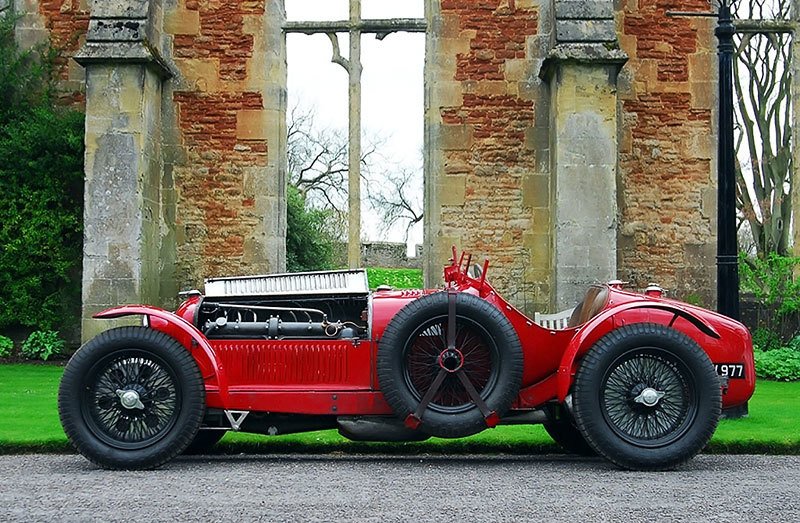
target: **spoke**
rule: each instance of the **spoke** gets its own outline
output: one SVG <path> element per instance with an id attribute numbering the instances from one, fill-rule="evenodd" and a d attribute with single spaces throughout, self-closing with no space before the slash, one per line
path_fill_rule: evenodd
<path id="1" fill-rule="evenodd" d="M 136 444 L 156 436 L 164 430 L 175 416 L 178 403 L 178 393 L 174 379 L 165 368 L 149 358 L 138 357 L 122 357 L 113 361 L 96 375 L 95 384 L 90 393 L 93 398 L 90 409 L 95 426 L 109 437 L 121 443 Z M 117 391 L 131 391 L 139 394 L 139 403 L 135 408 L 127 409 L 122 406 Z"/>
<path id="2" fill-rule="evenodd" d="M 647 354 L 639 354 L 621 362 L 609 372 L 604 387 L 604 404 L 607 417 L 617 431 L 637 441 L 654 441 L 667 436 L 680 427 L 687 415 L 689 407 L 687 384 L 675 364 L 657 355 Z M 640 402 L 633 401 L 634 396 L 641 397 L 642 387 L 651 388 L 663 393 L 656 404 L 648 406 Z"/>
<path id="3" fill-rule="evenodd" d="M 448 307 L 447 330 L 447 338 L 446 343 L 448 349 L 454 349 L 456 340 L 456 299 L 457 295 L 455 291 L 448 290 Z"/>

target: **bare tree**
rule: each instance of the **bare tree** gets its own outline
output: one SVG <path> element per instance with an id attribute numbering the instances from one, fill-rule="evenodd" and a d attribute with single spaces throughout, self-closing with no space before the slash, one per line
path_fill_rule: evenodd
<path id="1" fill-rule="evenodd" d="M 297 188 L 311 207 L 333 210 L 338 220 L 342 237 L 347 222 L 348 200 L 348 148 L 347 137 L 343 132 L 316 126 L 314 110 L 296 105 L 290 111 L 287 124 L 288 138 L 287 142 L 289 182 Z M 385 143 L 384 139 L 371 135 L 365 141 L 367 146 L 362 149 L 361 166 L 362 184 L 366 187 L 365 198 L 369 206 L 380 218 L 384 233 L 396 224 L 404 225 L 407 239 L 410 228 L 423 219 L 419 180 L 419 170 L 399 165 L 381 155 L 380 150 Z"/>
<path id="2" fill-rule="evenodd" d="M 791 52 L 791 34 L 770 31 L 769 33 L 743 33 L 737 35 L 737 66 L 734 70 L 737 95 L 735 102 L 737 162 L 736 170 L 738 207 L 740 212 L 740 226 L 746 221 L 749 226 L 758 255 L 763 256 L 772 251 L 785 256 L 789 251 L 790 225 L 792 210 L 791 194 L 793 185 L 791 143 L 791 118 L 790 89 L 792 78 L 789 60 Z M 791 0 L 737 0 L 732 5 L 739 19 L 788 20 Z"/>
<path id="3" fill-rule="evenodd" d="M 388 171 L 379 179 L 370 172 L 368 177 L 367 190 L 367 199 L 370 207 L 377 211 L 382 219 L 382 230 L 386 232 L 397 224 L 404 228 L 404 241 L 408 241 L 411 229 L 423 220 L 421 185 L 421 174 L 420 169 L 413 169 L 406 167 L 399 166 L 396 168 Z"/>

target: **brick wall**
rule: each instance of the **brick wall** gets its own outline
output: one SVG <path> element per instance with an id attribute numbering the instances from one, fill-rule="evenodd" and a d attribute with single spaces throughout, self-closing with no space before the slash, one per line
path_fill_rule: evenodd
<path id="1" fill-rule="evenodd" d="M 178 71 L 172 95 L 174 105 L 171 123 L 174 127 L 167 157 L 167 168 L 174 180 L 176 206 L 177 280 L 179 287 L 196 286 L 205 277 L 282 270 L 279 258 L 270 247 L 270 237 L 284 235 L 283 220 L 271 218 L 271 207 L 284 192 L 282 173 L 271 167 L 281 162 L 269 156 L 276 155 L 284 117 L 276 108 L 281 102 L 281 93 L 285 86 L 270 86 L 269 80 L 286 83 L 279 77 L 268 79 L 266 53 L 280 56 L 279 50 L 268 49 L 267 1 L 213 2 L 179 0 L 176 7 L 165 13 L 164 29 L 172 38 L 172 55 Z M 275 16 L 279 26 L 281 16 Z"/>
<path id="2" fill-rule="evenodd" d="M 620 82 L 621 118 L 621 134 L 619 143 L 620 195 L 621 222 L 619 240 L 620 277 L 641 288 L 651 281 L 656 281 L 679 296 L 697 295 L 707 306 L 713 303 L 716 217 L 715 151 L 716 53 L 712 21 L 707 19 L 667 17 L 665 11 L 679 7 L 672 1 L 638 2 L 628 1 L 618 16 L 621 45 L 630 57 Z M 680 3 L 680 10 L 695 11 L 709 10 L 706 0 L 691 0 Z"/>
<path id="3" fill-rule="evenodd" d="M 441 0 L 441 30 L 434 38 L 436 44 L 431 62 L 440 64 L 427 72 L 433 110 L 428 124 L 438 129 L 436 142 L 427 144 L 433 149 L 429 169 L 434 188 L 428 198 L 428 224 L 426 244 L 431 250 L 432 260 L 428 267 L 428 277 L 437 278 L 453 244 L 477 254 L 491 256 L 491 280 L 517 303 L 540 298 L 547 293 L 549 251 L 547 206 L 549 191 L 546 176 L 538 176 L 537 157 L 531 138 L 535 123 L 538 91 L 536 41 L 539 24 L 539 10 L 534 2 Z"/>

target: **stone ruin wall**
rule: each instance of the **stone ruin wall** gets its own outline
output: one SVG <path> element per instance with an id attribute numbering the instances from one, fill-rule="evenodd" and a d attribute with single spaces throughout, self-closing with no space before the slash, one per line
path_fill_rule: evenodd
<path id="1" fill-rule="evenodd" d="M 204 277 L 280 270 L 284 265 L 284 252 L 275 237 L 285 236 L 285 218 L 277 211 L 285 194 L 285 161 L 277 156 L 285 131 L 285 58 L 280 48 L 280 26 L 285 17 L 280 1 L 260 0 L 233 2 L 169 0 L 159 3 L 161 12 L 152 18 L 164 34 L 155 45 L 175 76 L 163 85 L 161 109 L 163 165 L 160 196 L 164 219 L 160 225 L 162 266 L 169 267 L 162 272 L 162 299 L 180 289 L 199 286 Z M 52 44 L 63 51 L 60 89 L 66 104 L 85 105 L 85 70 L 71 58 L 86 42 L 91 0 L 17 0 L 14 9 L 22 16 L 17 26 L 17 38 L 27 48 L 50 37 Z"/>
<path id="2" fill-rule="evenodd" d="M 451 245 L 475 253 L 474 262 L 482 263 L 483 254 L 490 258 L 490 281 L 516 304 L 543 307 L 548 303 L 551 252 L 547 140 L 547 97 L 537 77 L 538 68 L 550 38 L 539 29 L 543 22 L 541 2 L 519 0 L 507 2 L 477 2 L 466 0 L 442 0 L 439 11 L 430 13 L 434 30 L 429 37 L 426 79 L 429 96 L 427 159 L 431 182 L 426 189 L 426 232 L 425 247 L 431 254 L 426 264 L 428 285 L 441 281 L 441 267 L 451 256 Z"/>
<path id="3" fill-rule="evenodd" d="M 225 2 L 189 0 L 173 0 L 166 3 L 164 30 L 168 35 L 166 55 L 173 57 L 178 77 L 167 85 L 166 111 L 171 131 L 166 138 L 165 172 L 174 182 L 177 256 L 176 279 L 179 287 L 196 286 L 206 277 L 281 271 L 286 264 L 283 249 L 273 237 L 285 237 L 285 216 L 280 216 L 280 201 L 285 198 L 285 160 L 279 157 L 279 141 L 285 141 L 285 56 L 280 49 L 280 27 L 285 17 L 279 2 L 264 0 Z"/>
<path id="4" fill-rule="evenodd" d="M 428 6 L 427 130 L 429 182 L 426 188 L 429 221 L 426 242 L 428 282 L 438 282 L 451 244 L 492 258 L 492 281 L 517 304 L 529 310 L 550 308 L 554 252 L 550 143 L 550 92 L 538 74 L 552 40 L 551 3 L 545 0 L 488 1 L 442 0 Z M 278 0 L 226 2 L 206 0 L 167 0 L 163 1 L 164 56 L 178 75 L 164 84 L 162 110 L 163 177 L 161 198 L 165 207 L 162 235 L 177 247 L 160 254 L 174 261 L 171 289 L 199 284 L 203 276 L 272 271 L 282 266 L 282 253 L 276 238 L 285 231 L 285 219 L 275 212 L 284 193 L 285 169 L 275 154 L 285 127 L 285 59 L 280 48 L 280 25 L 284 16 Z M 713 305 L 715 234 L 715 41 L 710 20 L 666 18 L 666 9 L 706 10 L 705 0 L 672 3 L 617 1 L 615 19 L 620 46 L 630 58 L 618 81 L 618 275 L 639 288 L 655 280 L 681 297 L 694 295 Z M 90 10 L 86 0 L 16 0 L 17 9 L 27 12 L 17 30 L 22 42 L 32 42 L 48 34 L 71 54 L 83 44 Z M 83 68 L 66 59 L 61 80 L 70 101 L 83 104 Z"/>
<path id="5" fill-rule="evenodd" d="M 554 303 L 556 202 L 549 196 L 555 192 L 550 120 L 560 109 L 550 105 L 548 86 L 536 76 L 554 39 L 550 1 L 469 2 L 443 0 L 428 52 L 432 65 L 426 80 L 433 86 L 428 119 L 431 174 L 436 181 L 428 190 L 427 202 L 438 201 L 442 212 L 428 211 L 427 247 L 433 254 L 425 266 L 435 282 L 438 267 L 447 260 L 451 244 L 491 257 L 491 279 L 520 308 L 542 310 L 564 307 Z M 631 0 L 616 3 L 614 17 L 619 45 L 629 58 L 617 82 L 617 275 L 637 289 L 656 281 L 677 297 L 699 299 L 705 306 L 715 305 L 716 164 L 715 160 L 716 44 L 711 19 L 666 17 L 666 10 L 705 11 L 709 5 L 703 0 L 676 2 L 641 2 Z M 594 238 L 579 234 L 564 241 L 592 248 Z M 571 4 L 588 4 L 594 10 L 599 2 L 588 0 Z M 567 206 L 579 206 L 581 202 L 560 202 Z"/>
<path id="6" fill-rule="evenodd" d="M 703 305 L 714 306 L 716 291 L 716 134 L 717 74 L 716 38 L 713 33 L 714 23 L 711 19 L 667 17 L 666 10 L 707 11 L 710 5 L 704 0 L 640 2 L 628 0 L 616 19 L 621 46 L 631 59 L 623 70 L 620 83 L 619 193 L 620 201 L 619 254 L 619 277 L 642 289 L 649 282 L 657 282 L 674 296 L 699 300 Z"/>

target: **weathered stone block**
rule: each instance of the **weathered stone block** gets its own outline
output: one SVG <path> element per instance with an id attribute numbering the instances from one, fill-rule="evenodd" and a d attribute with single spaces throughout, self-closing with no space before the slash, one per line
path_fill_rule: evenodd
<path id="1" fill-rule="evenodd" d="M 145 39 L 145 20 L 141 19 L 102 19 L 92 18 L 89 25 L 89 29 L 87 35 L 87 41 L 100 42 L 137 42 Z"/>
<path id="2" fill-rule="evenodd" d="M 267 121 L 266 116 L 263 110 L 241 110 L 237 111 L 236 126 L 236 138 L 244 140 L 266 140 L 267 136 Z"/>
<path id="3" fill-rule="evenodd" d="M 506 61 L 504 65 L 505 71 L 505 80 L 517 82 L 525 80 L 530 76 L 531 61 L 527 59 L 512 59 Z"/>
<path id="4" fill-rule="evenodd" d="M 713 82 L 692 82 L 690 88 L 692 107 L 703 109 L 708 109 L 716 106 L 717 102 L 718 92 L 717 84 Z"/>
<path id="5" fill-rule="evenodd" d="M 509 85 L 506 81 L 498 80 L 494 81 L 490 80 L 484 80 L 486 81 L 477 82 L 473 93 L 479 96 L 502 96 L 508 94 L 509 89 Z"/>
<path id="6" fill-rule="evenodd" d="M 616 42 L 616 28 L 613 20 L 556 20 L 556 38 L 558 42 Z"/>
<path id="7" fill-rule="evenodd" d="M 441 182 L 439 192 L 441 196 L 440 201 L 442 206 L 459 206 L 464 204 L 466 192 L 466 176 L 446 176 L 441 179 Z"/>
<path id="8" fill-rule="evenodd" d="M 550 200 L 549 176 L 543 175 L 529 175 L 523 177 L 523 205 L 530 207 L 548 207 Z"/>
<path id="9" fill-rule="evenodd" d="M 463 53 L 469 52 L 470 48 L 470 35 L 464 35 L 467 37 L 451 38 L 440 38 L 440 49 L 443 54 L 452 56 Z"/>
<path id="10" fill-rule="evenodd" d="M 465 125 L 442 125 L 440 128 L 440 134 L 439 138 L 442 150 L 465 150 L 470 148 L 473 142 L 473 127 Z"/>
<path id="11" fill-rule="evenodd" d="M 176 35 L 194 35 L 200 33 L 200 22 L 199 11 L 191 10 L 178 9 L 166 15 L 164 21 L 164 30 L 168 33 Z"/>
<path id="12" fill-rule="evenodd" d="M 435 83 L 433 87 L 433 95 L 437 106 L 460 106 L 463 102 L 463 96 L 462 83 L 455 81 L 446 81 L 442 80 Z"/>
<path id="13" fill-rule="evenodd" d="M 175 62 L 179 70 L 188 90 L 193 90 L 205 92 L 214 92 L 218 91 L 220 87 L 219 68 L 219 59 L 215 58 L 194 58 L 192 59 L 176 59 Z"/>
<path id="14" fill-rule="evenodd" d="M 555 13 L 556 19 L 614 19 L 614 6 L 612 0 L 555 0 Z"/>
<path id="15" fill-rule="evenodd" d="M 90 0 L 90 8 L 92 17 L 99 18 L 147 18 L 148 12 L 150 5 L 150 0 Z"/>

